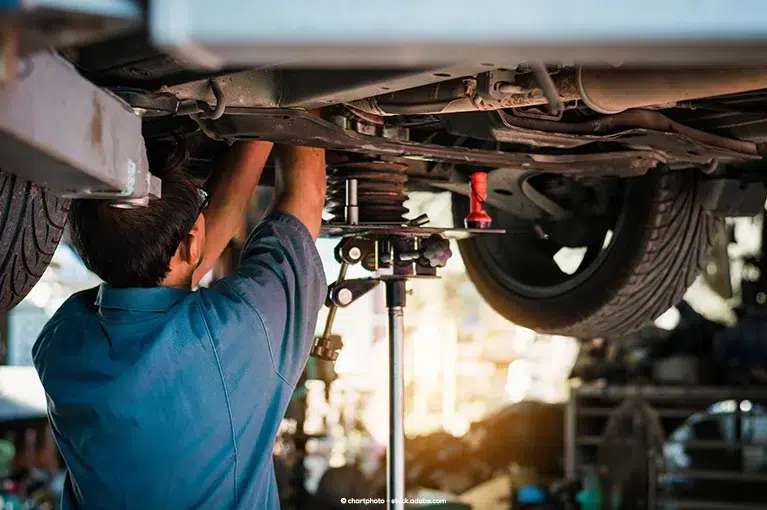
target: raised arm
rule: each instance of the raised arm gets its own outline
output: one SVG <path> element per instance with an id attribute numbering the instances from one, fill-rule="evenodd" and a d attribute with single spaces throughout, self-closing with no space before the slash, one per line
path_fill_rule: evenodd
<path id="1" fill-rule="evenodd" d="M 275 201 L 272 207 L 273 211 L 285 212 L 294 216 L 306 226 L 315 241 L 318 237 L 321 225 L 326 187 L 325 150 L 316 148 L 292 146 L 279 146 L 276 150 L 277 171 L 275 175 L 276 192 Z"/>
<path id="2" fill-rule="evenodd" d="M 261 177 L 265 164 L 273 146 L 272 142 L 256 141 L 248 141 L 235 144 L 212 176 L 209 187 L 210 202 L 205 212 L 206 236 L 204 259 L 193 275 L 193 286 L 197 285 L 202 277 L 210 270 L 230 241 L 241 223 L 249 202 Z"/>
<path id="3" fill-rule="evenodd" d="M 218 281 L 208 289 L 203 289 L 200 294 L 206 316 L 217 317 L 218 328 L 212 333 L 221 362 L 230 373 L 238 374 L 237 383 L 247 394 L 247 399 L 251 401 L 254 384 L 244 383 L 248 378 L 265 376 L 252 368 L 262 364 L 264 358 L 270 358 L 276 372 L 290 387 L 294 387 L 308 358 L 319 311 L 327 295 L 327 286 L 320 256 L 315 244 L 320 229 L 325 189 L 324 151 L 317 149 L 281 146 L 276 154 L 277 170 L 277 193 L 270 212 L 258 224 L 243 247 L 240 263 L 235 274 Z"/>

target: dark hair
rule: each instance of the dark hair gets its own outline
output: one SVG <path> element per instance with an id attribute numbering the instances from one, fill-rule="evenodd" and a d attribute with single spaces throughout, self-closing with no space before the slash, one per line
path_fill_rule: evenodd
<path id="1" fill-rule="evenodd" d="M 108 284 L 115 287 L 153 287 L 159 285 L 170 269 L 170 260 L 181 242 L 192 228 L 198 216 L 201 199 L 194 181 L 186 169 L 187 154 L 182 144 L 164 144 L 146 148 L 150 171 L 162 180 L 161 199 L 150 199 L 148 206 L 126 209 L 112 207 L 110 201 L 104 200 L 87 199 L 73 201 L 69 217 L 72 244 L 88 268 Z"/>

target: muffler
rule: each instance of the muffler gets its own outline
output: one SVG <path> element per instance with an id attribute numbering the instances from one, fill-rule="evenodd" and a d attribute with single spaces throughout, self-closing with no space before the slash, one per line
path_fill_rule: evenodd
<path id="1" fill-rule="evenodd" d="M 767 88 L 767 67 L 733 68 L 625 68 L 621 67 L 605 68 L 581 67 L 576 70 L 564 69 L 551 76 L 562 102 L 580 100 L 594 111 L 605 114 L 614 114 L 634 108 L 673 106 L 676 102 L 751 91 Z M 351 102 L 349 107 L 378 116 L 445 114 L 472 111 L 484 111 L 544 105 L 548 102 L 541 90 L 525 75 L 520 75 L 521 83 L 508 87 L 519 91 L 497 99 L 480 98 L 477 94 L 476 79 L 470 77 L 433 84 Z"/>
<path id="2" fill-rule="evenodd" d="M 577 81 L 580 98 L 592 110 L 605 114 L 615 114 L 629 109 L 660 105 L 671 105 L 676 102 L 751 91 L 767 88 L 767 68 L 723 68 L 651 69 L 614 67 L 616 68 L 579 68 Z"/>

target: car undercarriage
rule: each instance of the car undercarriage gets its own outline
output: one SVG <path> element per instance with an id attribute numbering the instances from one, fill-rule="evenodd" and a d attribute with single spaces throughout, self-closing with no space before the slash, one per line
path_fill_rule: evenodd
<path id="1" fill-rule="evenodd" d="M 767 137 L 767 68 L 748 50 L 743 64 L 712 49 L 698 49 L 695 58 L 649 64 L 641 59 L 618 64 L 597 58 L 580 63 L 549 58 L 538 60 L 481 58 L 421 62 L 409 66 L 309 65 L 296 63 L 249 66 L 240 62 L 210 70 L 153 46 L 143 29 L 96 42 L 69 45 L 60 49 L 60 56 L 88 81 L 138 114 L 146 146 L 182 141 L 189 154 L 189 170 L 203 180 L 228 143 L 256 139 L 328 149 L 328 233 L 343 223 L 345 184 L 350 178 L 359 183 L 359 222 L 402 231 L 422 227 L 407 216 L 406 195 L 413 190 L 453 193 L 453 225 L 462 227 L 473 195 L 472 174 L 486 173 L 487 191 L 481 199 L 500 234 L 472 236 L 458 243 L 469 275 L 485 298 L 502 316 L 539 331 L 582 337 L 624 333 L 638 329 L 676 303 L 693 280 L 725 216 L 754 215 L 763 209 L 767 194 L 762 173 L 763 144 Z M 29 176 L 17 162 L 3 168 L 42 184 L 64 197 L 85 198 L 83 189 Z M 4 307 L 13 306 L 34 282 L 31 278 L 7 295 Z M 563 251 L 577 252 L 580 260 L 565 270 L 555 257 Z M 151 191 L 144 190 L 143 197 L 111 196 L 127 206 L 136 205 Z M 16 75 L 5 79 L 24 85 L 24 57 L 20 58 Z"/>

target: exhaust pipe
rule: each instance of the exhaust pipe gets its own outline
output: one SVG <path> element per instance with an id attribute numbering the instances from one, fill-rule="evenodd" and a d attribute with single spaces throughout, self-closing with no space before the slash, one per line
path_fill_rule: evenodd
<path id="1" fill-rule="evenodd" d="M 575 72 L 564 70 L 551 76 L 562 101 L 580 100 L 591 109 L 602 114 L 616 114 L 629 109 L 656 106 L 672 105 L 676 102 L 751 91 L 767 88 L 767 67 L 737 68 L 692 68 L 674 69 L 622 68 L 591 68 L 581 67 Z M 478 99 L 475 80 L 471 78 L 448 81 L 373 97 L 348 103 L 354 109 L 379 116 L 444 114 L 471 111 L 485 111 L 543 105 L 547 103 L 545 95 L 531 83 L 524 83 L 523 91 L 496 100 Z"/>
<path id="2" fill-rule="evenodd" d="M 516 91 L 495 97 L 481 96 L 477 89 L 477 78 L 469 77 L 454 79 L 350 102 L 346 104 L 357 110 L 380 116 L 405 115 L 423 115 L 457 113 L 471 111 L 489 111 L 547 104 L 546 96 L 530 74 L 519 75 L 515 84 L 505 84 Z M 575 71 L 570 68 L 551 75 L 559 96 L 563 102 L 580 99 Z"/>
<path id="3" fill-rule="evenodd" d="M 745 92 L 767 88 L 767 68 L 725 68 L 653 69 L 631 68 L 617 68 L 580 68 L 578 72 L 578 88 L 581 99 L 588 107 L 597 112 L 605 114 L 616 114 L 629 109 L 672 104 L 679 101 L 699 99 L 715 96 Z"/>

